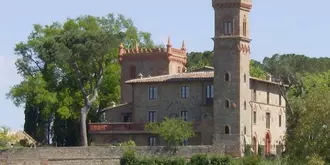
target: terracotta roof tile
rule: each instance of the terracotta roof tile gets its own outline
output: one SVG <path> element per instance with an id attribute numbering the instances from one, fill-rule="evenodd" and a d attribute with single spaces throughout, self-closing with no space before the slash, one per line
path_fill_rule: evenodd
<path id="1" fill-rule="evenodd" d="M 165 75 L 150 77 L 141 78 L 129 80 L 124 83 L 130 84 L 137 83 L 149 83 L 168 82 L 177 82 L 182 81 L 197 80 L 208 79 L 212 80 L 213 78 L 213 71 L 207 71 L 203 72 L 189 72 L 177 74 Z"/>
<path id="2" fill-rule="evenodd" d="M 128 84 L 149 83 L 154 83 L 169 82 L 173 82 L 192 81 L 211 80 L 213 80 L 214 76 L 214 71 L 210 71 L 212 70 L 208 71 L 203 71 L 189 72 L 177 74 L 168 75 L 164 75 L 151 77 L 140 78 L 129 80 L 124 83 Z M 263 83 L 280 84 L 277 82 L 275 82 L 252 77 L 249 78 L 256 81 L 265 82 Z"/>

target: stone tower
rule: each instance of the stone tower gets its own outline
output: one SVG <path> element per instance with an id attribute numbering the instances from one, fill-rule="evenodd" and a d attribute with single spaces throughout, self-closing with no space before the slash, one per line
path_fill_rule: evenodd
<path id="1" fill-rule="evenodd" d="M 212 5 L 215 12 L 215 35 L 213 39 L 214 41 L 214 56 L 213 60 L 215 72 L 214 73 L 214 138 L 213 145 L 226 145 L 226 153 L 238 156 L 242 155 L 244 151 L 245 142 L 251 138 L 252 126 L 251 120 L 252 116 L 249 102 L 251 97 L 249 86 L 250 43 L 249 32 L 249 13 L 252 6 L 251 0 L 212 0 Z"/>
<path id="2" fill-rule="evenodd" d="M 127 103 L 132 101 L 132 97 L 133 93 L 131 85 L 125 84 L 125 81 L 141 77 L 145 77 L 180 73 L 186 71 L 187 58 L 186 53 L 187 55 L 186 48 L 183 41 L 182 45 L 180 49 L 174 48 L 172 46 L 170 38 L 168 38 L 166 48 L 155 48 L 149 49 L 139 48 L 138 45 L 133 49 L 125 49 L 122 43 L 119 48 L 119 62 L 121 66 L 121 78 L 120 82 L 121 86 L 121 103 Z"/>

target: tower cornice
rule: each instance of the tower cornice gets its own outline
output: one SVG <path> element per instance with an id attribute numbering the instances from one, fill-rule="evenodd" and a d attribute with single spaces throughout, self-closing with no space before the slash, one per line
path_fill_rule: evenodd
<path id="1" fill-rule="evenodd" d="M 244 2 L 227 2 L 215 3 L 215 1 L 212 5 L 214 9 L 229 8 L 239 8 L 243 10 L 250 11 L 252 8 L 252 4 L 251 4 Z"/>
<path id="2" fill-rule="evenodd" d="M 213 41 L 220 40 L 221 40 L 236 39 L 241 41 L 250 42 L 253 40 L 251 39 L 246 37 L 238 36 L 216 36 L 212 38 Z"/>

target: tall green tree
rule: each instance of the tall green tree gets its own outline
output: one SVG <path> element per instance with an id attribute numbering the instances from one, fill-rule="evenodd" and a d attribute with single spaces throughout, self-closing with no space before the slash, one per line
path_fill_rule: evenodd
<path id="1" fill-rule="evenodd" d="M 50 25 L 34 25 L 34 30 L 29 36 L 26 42 L 21 42 L 16 45 L 15 51 L 18 56 L 16 64 L 18 70 L 24 79 L 21 83 L 13 87 L 8 94 L 8 97 L 12 99 L 16 105 L 25 105 L 25 116 L 26 114 L 25 130 L 33 136 L 40 136 L 40 141 L 49 140 L 51 133 L 53 141 L 60 145 L 76 145 L 80 134 L 81 145 L 87 146 L 86 122 L 87 118 L 93 121 L 98 121 L 98 111 L 108 106 L 113 101 L 118 103 L 120 92 L 119 80 L 120 74 L 119 65 L 117 61 L 118 53 L 118 47 L 121 41 L 127 48 L 137 46 L 148 48 L 155 46 L 151 39 L 150 33 L 138 31 L 131 20 L 121 15 L 116 16 L 112 14 L 103 17 L 84 16 L 73 19 L 68 19 L 64 24 L 56 22 Z"/>

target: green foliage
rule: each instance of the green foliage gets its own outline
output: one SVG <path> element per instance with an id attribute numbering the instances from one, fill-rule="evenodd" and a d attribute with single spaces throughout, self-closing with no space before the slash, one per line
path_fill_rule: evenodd
<path id="1" fill-rule="evenodd" d="M 210 164 L 210 160 L 208 156 L 209 155 L 203 154 L 195 154 L 197 155 L 193 155 L 190 160 L 190 165 L 199 165 L 203 164 L 204 165 L 208 165 Z"/>
<path id="2" fill-rule="evenodd" d="M 166 157 L 140 157 L 136 154 L 131 152 L 125 152 L 123 155 L 123 156 L 120 161 L 120 164 L 123 165 L 185 165 L 186 163 L 184 158 L 176 157 L 170 158 Z"/>
<path id="3" fill-rule="evenodd" d="M 250 76 L 262 79 L 265 79 L 266 77 L 266 72 L 263 67 L 263 66 L 260 62 L 253 60 L 251 60 L 250 63 Z"/>
<path id="4" fill-rule="evenodd" d="M 330 123 L 329 117 L 330 118 L 329 108 L 330 104 L 327 99 L 330 95 L 330 86 L 329 88 L 330 80 L 330 70 L 329 72 L 313 74 L 305 74 L 303 79 L 302 84 L 295 85 L 290 91 L 290 99 L 289 99 L 292 111 L 291 113 L 288 113 L 289 120 L 288 124 L 289 133 L 287 139 L 286 138 L 287 144 L 286 148 L 289 152 L 287 153 L 290 159 L 298 159 L 303 160 L 312 155 L 315 154 L 325 158 L 329 158 L 330 153 L 328 149 L 330 146 L 330 142 L 328 138 L 330 131 L 329 127 Z"/>
<path id="5" fill-rule="evenodd" d="M 109 106 L 112 101 L 119 102 L 120 88 L 118 79 L 120 78 L 120 67 L 117 61 L 118 53 L 118 45 L 122 42 L 127 48 L 131 48 L 138 44 L 144 48 L 150 48 L 154 46 L 150 33 L 140 31 L 136 28 L 131 20 L 121 15 L 110 14 L 104 17 L 83 16 L 73 19 L 68 19 L 63 23 L 55 22 L 49 25 L 35 25 L 31 34 L 27 37 L 27 41 L 18 43 L 15 48 L 15 52 L 18 57 L 16 64 L 18 72 L 22 75 L 23 79 L 21 83 L 14 86 L 7 95 L 18 106 L 25 105 L 25 120 L 24 130 L 34 138 L 42 143 L 47 143 L 49 137 L 53 136 L 53 140 L 58 146 L 77 145 L 79 140 L 79 123 L 81 110 L 84 110 L 88 120 L 98 121 L 99 115 L 98 111 Z"/>
<path id="6" fill-rule="evenodd" d="M 163 121 L 160 123 L 148 123 L 145 127 L 145 129 L 153 134 L 159 135 L 161 137 L 171 146 L 175 146 L 182 145 L 184 139 L 188 139 L 194 136 L 195 134 L 193 130 L 193 123 L 185 121 L 181 119 L 177 118 L 169 118 L 165 117 Z"/>
<path id="7" fill-rule="evenodd" d="M 261 161 L 260 157 L 256 156 L 247 156 L 249 157 L 244 157 L 242 160 L 242 164 L 245 165 L 259 165 L 259 164 Z"/>
<path id="8" fill-rule="evenodd" d="M 211 156 L 210 159 L 210 165 L 230 165 L 234 162 L 232 162 L 232 158 L 228 156 Z"/>
<path id="9" fill-rule="evenodd" d="M 251 156 L 253 154 L 251 150 L 252 147 L 250 146 L 252 145 L 246 144 L 244 150 L 244 155 L 247 156 Z"/>
<path id="10" fill-rule="evenodd" d="M 5 148 L 3 147 L 8 147 L 9 145 L 14 143 L 14 144 L 16 143 L 18 139 L 17 139 L 18 137 L 14 135 L 10 135 L 9 132 L 9 128 L 4 126 L 1 126 L 0 129 L 0 147 Z"/>
<path id="11" fill-rule="evenodd" d="M 314 154 L 310 157 L 308 157 L 309 161 L 308 160 L 308 165 L 325 165 L 325 162 L 322 157 L 319 156 L 315 154 Z"/>

